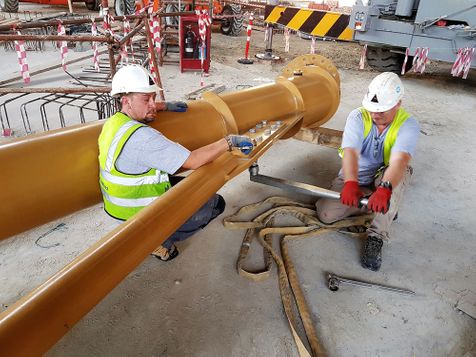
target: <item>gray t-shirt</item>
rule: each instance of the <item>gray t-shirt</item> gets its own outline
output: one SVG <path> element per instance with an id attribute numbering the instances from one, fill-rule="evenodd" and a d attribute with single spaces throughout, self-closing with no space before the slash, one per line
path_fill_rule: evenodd
<path id="1" fill-rule="evenodd" d="M 344 131 L 342 143 L 342 148 L 353 148 L 360 151 L 358 176 L 360 185 L 366 185 L 371 184 L 378 169 L 384 165 L 383 145 L 389 126 L 379 135 L 377 127 L 373 125 L 368 137 L 364 138 L 364 127 L 362 115 L 359 109 L 355 109 L 349 115 L 347 119 Z M 392 148 L 391 152 L 405 152 L 409 154 L 413 157 L 415 152 L 417 141 L 420 131 L 420 127 L 417 121 L 414 117 L 409 117 L 402 125 L 399 130 L 397 138 Z M 342 169 L 339 175 L 343 176 Z"/>
<path id="2" fill-rule="evenodd" d="M 131 136 L 125 145 L 116 162 L 116 166 L 119 171 L 129 174 L 140 174 L 146 172 L 152 168 L 172 174 L 176 172 L 184 163 L 190 155 L 190 151 L 179 144 L 168 139 L 158 131 L 150 127 L 146 126 L 138 129 Z"/>

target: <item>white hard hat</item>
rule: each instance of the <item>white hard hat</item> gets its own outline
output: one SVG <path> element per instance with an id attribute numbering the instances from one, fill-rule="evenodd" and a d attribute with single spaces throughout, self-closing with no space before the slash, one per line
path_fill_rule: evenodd
<path id="1" fill-rule="evenodd" d="M 132 93 L 152 93 L 162 89 L 155 84 L 151 74 L 144 68 L 138 65 L 126 65 L 118 70 L 114 76 L 112 82 L 112 88 L 110 94 L 111 96 L 116 97 L 121 94 Z"/>
<path id="2" fill-rule="evenodd" d="M 397 74 L 390 72 L 384 72 L 375 77 L 370 84 L 362 102 L 363 107 L 370 112 L 384 112 L 393 108 L 402 99 L 404 92 L 403 84 Z"/>

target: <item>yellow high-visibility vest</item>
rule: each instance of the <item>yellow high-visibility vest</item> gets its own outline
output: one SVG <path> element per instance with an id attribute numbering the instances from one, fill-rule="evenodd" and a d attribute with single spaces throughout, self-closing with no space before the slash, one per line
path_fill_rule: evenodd
<path id="1" fill-rule="evenodd" d="M 126 143 L 134 132 L 145 125 L 134 121 L 124 114 L 119 112 L 108 119 L 105 123 L 98 140 L 99 148 L 99 155 L 100 175 L 99 180 L 104 202 L 104 208 L 107 213 L 113 217 L 124 220 L 128 219 L 143 208 L 151 203 L 171 187 L 167 173 L 153 168 L 141 174 L 126 174 L 119 171 L 116 167 L 116 162 Z"/>
<path id="2" fill-rule="evenodd" d="M 384 163 L 387 167 L 389 164 L 391 154 L 391 150 L 397 138 L 399 130 L 403 124 L 411 115 L 402 108 L 399 108 L 386 134 L 384 141 Z M 364 139 L 368 136 L 374 124 L 372 120 L 369 111 L 362 107 L 358 109 L 361 112 L 364 126 Z M 342 146 L 339 150 L 339 155 L 343 158 L 344 152 Z"/>

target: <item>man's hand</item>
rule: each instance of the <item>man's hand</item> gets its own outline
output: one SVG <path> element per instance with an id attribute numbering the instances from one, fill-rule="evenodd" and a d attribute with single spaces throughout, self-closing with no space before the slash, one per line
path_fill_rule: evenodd
<path id="1" fill-rule="evenodd" d="M 166 111 L 177 112 L 186 112 L 188 108 L 188 106 L 185 102 L 181 101 L 173 101 L 171 102 L 166 102 L 165 105 L 165 109 Z"/>
<path id="2" fill-rule="evenodd" d="M 388 211 L 390 203 L 390 199 L 392 194 L 392 190 L 390 188 L 379 186 L 375 192 L 369 197 L 367 207 L 371 210 L 376 213 L 380 213 L 384 214 Z"/>
<path id="3" fill-rule="evenodd" d="M 342 204 L 354 207 L 359 207 L 359 202 L 363 195 L 362 191 L 360 189 L 359 185 L 357 181 L 349 180 L 344 183 L 344 186 L 341 192 L 340 197 Z"/>
<path id="4" fill-rule="evenodd" d="M 239 135 L 229 135 L 225 137 L 229 147 L 230 152 L 233 148 L 237 148 L 241 150 L 244 154 L 249 154 L 252 150 L 254 146 L 251 138 L 247 136 Z"/>

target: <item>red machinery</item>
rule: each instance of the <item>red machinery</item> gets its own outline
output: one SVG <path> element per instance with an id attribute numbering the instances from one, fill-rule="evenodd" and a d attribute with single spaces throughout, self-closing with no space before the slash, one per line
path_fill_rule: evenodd
<path id="1" fill-rule="evenodd" d="M 207 27 L 206 32 L 206 36 L 204 50 L 201 50 L 202 42 L 199 35 L 198 16 L 194 15 L 180 18 L 179 44 L 180 50 L 180 68 L 181 72 L 189 70 L 202 70 L 202 54 L 203 56 L 203 70 L 208 73 L 210 65 L 210 52 L 211 34 L 210 27 Z"/>
<path id="2" fill-rule="evenodd" d="M 3 11 L 10 12 L 18 12 L 19 6 L 19 0 L 0 0 L 0 7 Z M 42 4 L 53 5 L 63 5 L 68 6 L 68 0 L 20 0 L 23 2 L 29 2 Z M 84 1 L 84 2 L 89 10 L 97 11 L 102 0 L 70 0 L 73 2 L 80 2 Z"/>

